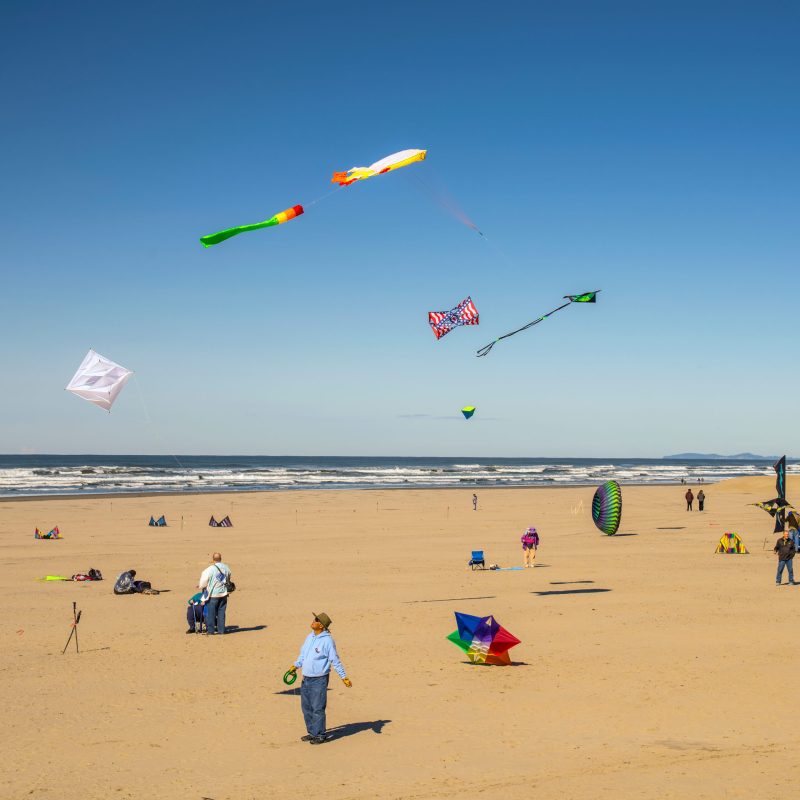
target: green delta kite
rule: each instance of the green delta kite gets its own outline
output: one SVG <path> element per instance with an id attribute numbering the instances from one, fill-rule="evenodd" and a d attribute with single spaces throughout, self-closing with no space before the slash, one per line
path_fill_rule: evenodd
<path id="1" fill-rule="evenodd" d="M 553 314 L 574 303 L 596 303 L 596 296 L 600 290 L 597 290 L 576 295 L 569 295 L 564 297 L 568 302 L 563 304 L 520 328 L 499 337 L 487 345 L 477 351 L 477 356 L 480 357 L 487 355 L 496 343 L 534 326 L 551 316 Z"/>

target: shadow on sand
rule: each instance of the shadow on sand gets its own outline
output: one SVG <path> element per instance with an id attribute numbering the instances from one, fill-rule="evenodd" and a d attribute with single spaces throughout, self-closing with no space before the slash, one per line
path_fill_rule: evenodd
<path id="1" fill-rule="evenodd" d="M 563 595 L 580 594 L 589 594 L 610 592 L 612 589 L 602 588 L 587 588 L 585 589 L 553 590 L 540 591 L 531 593 L 540 596 Z"/>
<path id="2" fill-rule="evenodd" d="M 366 731 L 371 731 L 376 734 L 381 734 L 383 727 L 391 722 L 391 720 L 377 720 L 369 722 L 348 723 L 334 728 L 328 728 L 327 733 L 332 741 L 357 734 Z"/>
<path id="3" fill-rule="evenodd" d="M 550 582 L 550 585 L 562 585 L 583 584 L 590 584 L 595 582 L 592 580 L 577 580 L 575 581 L 560 581 Z"/>
<path id="4" fill-rule="evenodd" d="M 238 633 L 260 631 L 266 629 L 267 626 L 263 624 L 254 626 L 246 627 L 241 627 L 237 625 L 226 625 L 225 630 L 225 635 L 233 634 Z"/>
<path id="5" fill-rule="evenodd" d="M 475 597 L 445 598 L 443 599 L 428 599 L 409 601 L 403 601 L 404 604 L 425 603 L 447 602 L 467 600 L 488 599 L 495 599 L 497 596 L 477 596 Z"/>

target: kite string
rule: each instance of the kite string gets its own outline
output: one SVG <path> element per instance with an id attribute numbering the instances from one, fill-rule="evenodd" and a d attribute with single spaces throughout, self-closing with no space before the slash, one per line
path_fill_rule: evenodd
<path id="1" fill-rule="evenodd" d="M 563 304 L 529 323 L 515 330 L 501 336 L 494 340 L 488 345 L 481 348 L 476 353 L 477 357 L 481 357 L 487 355 L 495 344 L 501 340 L 507 338 L 530 328 L 539 323 L 553 314 L 571 304 L 571 299 L 567 303 Z"/>
<path id="2" fill-rule="evenodd" d="M 140 385 L 136 373 L 133 374 L 135 384 L 142 404 L 146 423 L 151 426 L 151 430 L 157 440 L 163 441 L 159 430 L 154 425 Z M 175 453 L 168 454 L 173 458 L 181 469 L 185 469 L 185 467 Z"/>
<path id="3" fill-rule="evenodd" d="M 338 186 L 331 190 L 320 196 L 308 203 L 304 204 L 304 208 L 307 208 L 317 204 L 318 203 L 334 194 L 338 193 L 344 187 Z"/>

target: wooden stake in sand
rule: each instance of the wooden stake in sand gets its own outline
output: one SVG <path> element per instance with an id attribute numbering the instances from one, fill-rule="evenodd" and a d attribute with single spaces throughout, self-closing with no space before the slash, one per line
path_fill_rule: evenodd
<path id="1" fill-rule="evenodd" d="M 73 620 L 71 632 L 66 644 L 62 651 L 62 655 L 65 654 L 67 648 L 74 634 L 76 646 L 76 652 L 79 653 L 79 649 L 77 625 L 80 621 L 82 611 L 76 611 L 76 602 L 73 600 Z"/>

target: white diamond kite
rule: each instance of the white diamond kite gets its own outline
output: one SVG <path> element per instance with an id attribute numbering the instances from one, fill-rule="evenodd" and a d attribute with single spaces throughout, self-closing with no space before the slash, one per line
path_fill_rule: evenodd
<path id="1" fill-rule="evenodd" d="M 112 406 L 121 390 L 133 372 L 110 360 L 90 349 L 74 376 L 65 389 L 110 412 Z"/>

